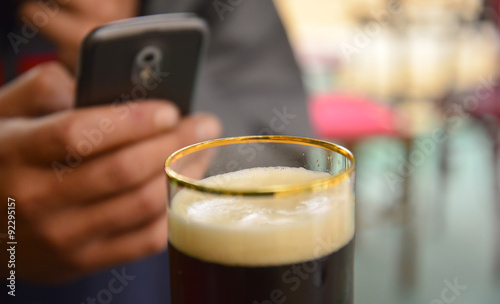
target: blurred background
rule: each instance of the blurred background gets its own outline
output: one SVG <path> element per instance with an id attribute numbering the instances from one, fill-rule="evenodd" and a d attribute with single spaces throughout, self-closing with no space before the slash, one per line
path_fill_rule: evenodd
<path id="1" fill-rule="evenodd" d="M 355 303 L 500 303 L 500 168 L 499 163 L 500 73 L 500 0 L 486 0 L 274 0 L 283 18 L 309 91 L 309 109 L 316 136 L 342 144 L 353 150 L 358 159 L 357 180 L 357 233 L 355 273 Z"/>

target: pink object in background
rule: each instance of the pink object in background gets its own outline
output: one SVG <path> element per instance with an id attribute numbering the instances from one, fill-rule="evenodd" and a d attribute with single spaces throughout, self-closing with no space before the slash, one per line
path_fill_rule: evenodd
<path id="1" fill-rule="evenodd" d="M 465 109 L 474 116 L 480 118 L 485 118 L 489 116 L 493 116 L 497 119 L 500 119 L 500 89 L 496 85 L 490 93 L 484 98 L 480 99 L 477 105 L 472 107 L 468 109 L 464 106 Z"/>
<path id="2" fill-rule="evenodd" d="M 347 95 L 333 94 L 320 94 L 312 97 L 309 102 L 309 107 L 313 129 L 317 136 L 324 138 L 334 138 L 340 140 L 355 141 L 367 136 L 382 135 L 398 136 L 399 134 L 396 122 L 396 116 L 392 108 L 361 98 Z"/>

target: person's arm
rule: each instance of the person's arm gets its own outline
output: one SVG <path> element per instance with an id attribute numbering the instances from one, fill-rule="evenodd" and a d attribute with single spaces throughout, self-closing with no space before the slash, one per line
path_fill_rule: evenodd
<path id="1" fill-rule="evenodd" d="M 180 119 L 176 107 L 164 101 L 151 101 L 73 110 L 74 80 L 60 64 L 52 63 L 39 66 L 0 89 L 0 190 L 0 197 L 15 199 L 16 251 L 16 278 L 23 281 L 42 283 L 63 282 L 106 267 L 134 260 L 164 249 L 167 243 L 166 206 L 166 191 L 163 164 L 167 156 L 181 147 L 218 136 L 221 127 L 213 117 L 201 115 Z M 8 278 L 7 252 L 2 244 L 0 275 Z M 0 226 L 7 227 L 7 203 L 0 206 Z"/>

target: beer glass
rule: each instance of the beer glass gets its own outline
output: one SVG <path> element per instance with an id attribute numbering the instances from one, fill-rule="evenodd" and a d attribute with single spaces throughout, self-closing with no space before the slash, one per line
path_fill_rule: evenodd
<path id="1" fill-rule="evenodd" d="M 168 197 L 168 226 L 172 304 L 279 304 L 314 304 L 318 303 L 343 304 L 353 303 L 354 180 L 355 159 L 349 150 L 331 143 L 307 138 L 282 136 L 252 136 L 213 140 L 189 146 L 172 154 L 166 162 Z"/>

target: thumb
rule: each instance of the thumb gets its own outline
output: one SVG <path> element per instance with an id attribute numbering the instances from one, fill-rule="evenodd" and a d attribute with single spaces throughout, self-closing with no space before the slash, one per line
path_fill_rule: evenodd
<path id="1" fill-rule="evenodd" d="M 74 79 L 64 67 L 60 63 L 54 62 L 39 65 L 20 76 L 11 82 L 0 88 L 0 116 L 7 117 L 36 117 L 72 108 L 74 104 L 74 100 L 75 84 Z"/>

